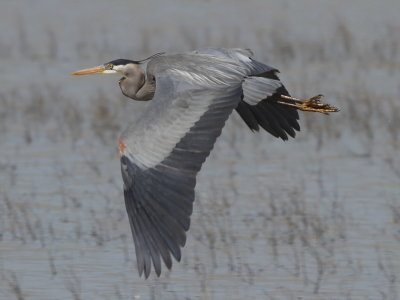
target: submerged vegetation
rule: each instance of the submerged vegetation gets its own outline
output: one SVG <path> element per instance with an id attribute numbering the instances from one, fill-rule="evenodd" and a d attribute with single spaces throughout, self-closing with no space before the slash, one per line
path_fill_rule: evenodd
<path id="1" fill-rule="evenodd" d="M 295 299 L 318 294 L 317 299 L 343 298 L 350 299 L 370 298 L 397 299 L 399 295 L 400 204 L 398 198 L 400 175 L 400 86 L 398 81 L 400 70 L 400 25 L 388 23 L 380 34 L 365 41 L 343 21 L 337 21 L 336 27 L 318 40 L 303 36 L 301 40 L 290 35 L 290 28 L 283 24 L 268 29 L 255 28 L 251 31 L 235 28 L 215 32 L 205 29 L 194 32 L 185 26 L 178 27 L 176 39 L 166 46 L 160 42 L 165 34 L 161 28 L 146 27 L 139 32 L 140 40 L 133 50 L 140 59 L 167 47 L 172 51 L 195 49 L 206 45 L 253 48 L 257 58 L 279 68 L 287 88 L 296 97 L 309 97 L 323 92 L 329 103 L 341 108 L 341 112 L 330 116 L 301 113 L 301 131 L 296 139 L 285 143 L 263 133 L 252 134 L 236 116 L 232 116 L 199 178 L 198 193 L 188 243 L 183 250 L 182 263 L 174 265 L 174 271 L 151 284 L 135 279 L 133 245 L 124 207 L 115 143 L 122 128 L 141 111 L 143 104 L 130 102 L 121 96 L 114 79 L 101 86 L 88 81 L 83 85 L 93 84 L 93 88 L 74 87 L 78 83 L 70 78 L 46 75 L 44 80 L 34 80 L 22 89 L 17 84 L 5 86 L 0 93 L 1 188 L 0 213 L 0 299 L 35 299 L 62 293 L 73 299 L 89 299 L 93 294 L 100 299 L 136 299 L 144 294 L 154 299 L 222 299 L 264 298 L 271 299 Z M 41 49 L 27 37 L 27 24 L 18 23 L 18 45 L 12 49 L 0 39 L 0 60 L 22 60 L 33 68 L 42 63 L 42 73 L 54 74 L 58 62 L 65 58 L 56 33 L 49 27 Z M 70 58 L 85 66 L 87 60 L 102 63 L 115 49 L 105 33 L 104 40 L 96 42 L 85 36 L 72 41 Z M 38 287 L 36 275 L 45 283 L 55 283 L 47 294 Z M 99 277 L 109 286 L 97 290 Z"/>

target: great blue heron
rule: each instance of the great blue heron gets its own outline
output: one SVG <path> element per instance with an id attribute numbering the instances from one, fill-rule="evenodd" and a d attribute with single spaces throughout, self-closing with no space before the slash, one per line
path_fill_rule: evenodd
<path id="1" fill-rule="evenodd" d="M 188 53 L 167 55 L 160 53 L 142 61 L 118 59 L 99 66 L 74 72 L 73 75 L 97 74 L 115 74 L 123 76 L 118 82 L 124 95 L 135 100 L 144 101 L 150 100 L 143 114 L 139 117 L 123 132 L 118 144 L 124 188 L 124 197 L 135 246 L 139 275 L 144 274 L 148 278 L 152 264 L 158 277 L 161 272 L 161 258 L 169 270 L 172 265 L 171 254 L 179 262 L 181 258 L 181 248 L 185 245 L 195 194 L 196 176 L 214 144 L 231 112 L 235 109 L 251 130 L 258 131 L 260 126 L 274 136 L 286 140 L 288 136 L 295 137 L 295 132 L 300 130 L 297 109 L 325 113 L 338 111 L 335 107 L 320 103 L 321 95 L 305 100 L 292 98 L 278 77 L 278 70 L 252 59 L 253 54 L 250 50 L 205 48 Z M 146 71 L 140 67 L 147 61 Z"/>

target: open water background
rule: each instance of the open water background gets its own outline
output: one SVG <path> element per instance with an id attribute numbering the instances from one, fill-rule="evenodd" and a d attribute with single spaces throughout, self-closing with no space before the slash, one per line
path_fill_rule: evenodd
<path id="1" fill-rule="evenodd" d="M 124 1 L 1 0 L 0 8 L 0 299 L 374 299 L 400 299 L 400 291 L 400 2 L 392 0 L 319 1 L 315 0 L 283 1 L 172 0 Z M 296 139 L 285 142 L 275 139 L 264 132 L 251 133 L 237 115 L 233 114 L 198 177 L 196 203 L 181 263 L 175 263 L 171 272 L 165 271 L 159 279 L 152 276 L 146 281 L 137 276 L 134 248 L 124 205 L 116 143 L 121 130 L 141 112 L 144 104 L 131 102 L 122 96 L 114 77 L 72 77 L 67 74 L 77 69 L 100 64 L 116 58 L 141 59 L 159 51 L 182 52 L 205 46 L 252 48 L 256 58 L 280 69 L 282 79 L 293 96 L 306 98 L 323 92 L 325 101 L 341 108 L 341 112 L 329 116 L 302 113 L 301 130 Z"/>

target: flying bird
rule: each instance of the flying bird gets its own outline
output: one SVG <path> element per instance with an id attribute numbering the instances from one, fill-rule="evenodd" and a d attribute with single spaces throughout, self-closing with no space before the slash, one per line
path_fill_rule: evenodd
<path id="1" fill-rule="evenodd" d="M 261 128 L 278 138 L 286 140 L 300 130 L 298 110 L 326 113 L 339 111 L 335 107 L 320 102 L 321 94 L 306 100 L 291 97 L 287 90 L 278 77 L 279 71 L 252 58 L 253 53 L 247 49 L 204 48 L 191 52 L 179 54 L 169 54 L 159 53 L 141 61 L 117 59 L 96 67 L 75 71 L 72 75 L 101 74 L 114 74 L 122 76 L 119 83 L 122 93 L 133 100 L 149 101 L 143 113 L 124 130 L 118 143 L 126 208 L 133 237 L 139 274 L 148 278 L 153 264 L 156 275 L 160 277 L 162 261 L 169 270 L 172 265 L 172 257 L 179 262 L 181 258 L 181 249 L 185 244 L 195 197 L 196 176 L 212 148 L 230 114 L 235 110 L 252 131 L 257 131 Z"/>

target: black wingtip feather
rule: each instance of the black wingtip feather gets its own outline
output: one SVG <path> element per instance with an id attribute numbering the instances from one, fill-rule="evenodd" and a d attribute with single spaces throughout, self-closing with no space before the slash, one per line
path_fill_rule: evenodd
<path id="1" fill-rule="evenodd" d="M 293 138 L 297 135 L 295 131 L 300 131 L 300 126 L 298 122 L 299 116 L 297 110 L 291 107 L 282 105 L 274 102 L 277 99 L 272 99 L 279 96 L 276 94 L 261 101 L 256 105 L 251 105 L 243 101 L 240 102 L 236 109 L 240 116 L 252 131 L 259 131 L 259 125 L 261 127 L 272 135 L 283 140 L 288 140 L 288 135 Z M 287 93 L 286 88 L 281 91 Z"/>
<path id="2" fill-rule="evenodd" d="M 236 110 L 240 116 L 251 130 L 254 131 L 259 131 L 259 126 L 257 121 L 255 117 L 249 108 L 247 107 L 245 102 L 242 101 L 241 100 L 236 108 Z"/>
<path id="3" fill-rule="evenodd" d="M 298 111 L 294 108 L 276 103 L 278 100 L 283 102 L 294 103 L 293 101 L 285 99 L 281 99 L 280 95 L 290 96 L 285 86 L 283 85 L 278 88 L 274 94 L 260 101 L 257 105 L 251 105 L 241 100 L 236 109 L 241 117 L 250 129 L 258 131 L 258 124 L 265 130 L 274 136 L 286 140 L 288 139 L 288 135 L 294 138 L 296 134 L 296 131 L 300 131 L 300 127 L 298 123 L 299 116 Z M 279 71 L 276 69 L 272 69 L 266 72 L 251 76 L 263 77 L 275 80 L 280 80 L 278 75 Z"/>
<path id="4" fill-rule="evenodd" d="M 290 125 L 285 114 L 282 114 L 277 108 L 276 109 L 277 105 L 270 104 L 265 102 L 259 104 L 262 105 L 264 109 L 268 109 L 275 118 L 278 123 L 283 130 L 292 137 L 294 138 L 295 136 L 295 132 L 293 128 Z"/>

